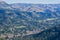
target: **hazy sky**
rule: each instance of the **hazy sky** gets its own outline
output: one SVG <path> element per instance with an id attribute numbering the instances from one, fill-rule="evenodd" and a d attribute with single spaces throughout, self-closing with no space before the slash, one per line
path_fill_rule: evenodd
<path id="1" fill-rule="evenodd" d="M 39 4 L 41 3 L 46 4 L 50 4 L 48 3 L 53 4 L 57 4 L 58 3 L 59 5 L 60 1 L 60 0 L 4 0 L 5 2 L 10 3 L 30 3 Z"/>

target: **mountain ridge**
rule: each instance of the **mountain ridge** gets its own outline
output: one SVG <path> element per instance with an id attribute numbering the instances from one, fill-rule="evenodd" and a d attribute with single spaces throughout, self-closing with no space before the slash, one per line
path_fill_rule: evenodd
<path id="1" fill-rule="evenodd" d="M 14 35 L 12 36 L 11 36 L 13 39 L 11 40 L 16 40 L 15 37 L 20 37 L 18 38 L 22 37 L 22 38 L 27 35 L 27 36 L 30 35 L 41 33 L 41 32 L 46 30 L 50 28 L 51 30 L 51 28 L 55 28 L 56 25 L 60 24 L 60 8 L 59 10 L 60 6 L 60 5 L 41 5 L 43 4 L 39 5 L 34 5 L 30 4 L 29 6 L 29 4 L 25 4 L 21 5 L 20 4 L 16 5 L 12 4 L 14 5 L 6 4 L 5 2 L 1 2 L 3 3 L 2 6 L 0 2 L 0 35 L 3 34 L 1 35 L 6 35 L 9 39 L 10 37 L 9 35 Z M 4 5 L 5 5 L 5 6 L 4 7 Z M 17 6 L 19 7 L 16 7 Z M 58 28 L 58 27 L 57 26 L 57 28 Z M 43 34 L 43 33 L 42 32 L 42 34 Z M 42 38 L 43 40 L 43 37 Z M 18 39 L 17 38 L 17 40 L 18 40 Z M 37 39 L 36 38 L 36 40 L 37 40 Z M 39 40 L 40 40 L 40 39 L 39 38 Z"/>

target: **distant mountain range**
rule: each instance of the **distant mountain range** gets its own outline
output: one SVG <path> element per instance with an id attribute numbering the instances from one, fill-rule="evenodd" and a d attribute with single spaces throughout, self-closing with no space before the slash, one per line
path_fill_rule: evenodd
<path id="1" fill-rule="evenodd" d="M 8 37 L 6 38 L 11 40 L 12 37 L 12 40 L 25 40 L 23 39 L 27 40 L 56 40 L 53 38 L 57 38 L 55 39 L 58 40 L 60 39 L 60 34 L 59 36 L 60 30 L 59 31 L 60 27 L 60 4 L 28 4 L 22 3 L 8 4 L 3 1 L 1 2 L 0 3 L 0 38 L 5 37 L 3 38 Z M 57 33 L 56 31 L 57 29 Z M 55 35 L 56 33 L 56 37 Z M 13 36 L 10 36 L 11 35 Z M 26 36 L 26 39 L 25 38 Z"/>

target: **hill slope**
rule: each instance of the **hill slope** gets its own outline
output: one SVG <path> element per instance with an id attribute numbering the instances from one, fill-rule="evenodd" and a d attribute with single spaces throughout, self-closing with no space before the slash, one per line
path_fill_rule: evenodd
<path id="1" fill-rule="evenodd" d="M 4 2 L 0 2 L 0 35 L 2 35 L 0 37 L 2 37 L 3 36 L 4 37 L 4 36 L 7 37 L 8 40 L 9 38 L 14 38 L 12 40 L 15 40 L 15 39 L 14 39 L 16 37 L 17 38 L 16 40 L 18 39 L 21 37 L 22 38 L 26 36 L 28 37 L 29 35 L 33 35 L 35 39 L 35 35 L 37 35 L 38 38 L 40 38 L 40 36 L 39 35 L 42 35 L 41 37 L 42 37 L 43 40 L 43 35 L 42 34 L 44 34 L 45 35 L 44 33 L 44 30 L 48 30 L 47 32 L 49 33 L 50 30 L 51 28 L 55 28 L 56 25 L 58 24 L 60 24 L 60 9 L 59 8 L 60 8 L 60 5 L 59 4 L 54 4 L 54 5 L 50 4 L 47 5 L 47 4 L 11 4 L 11 5 Z M 37 34 L 39 34 L 38 36 Z M 12 35 L 11 37 L 10 35 Z M 19 38 L 17 38 L 18 36 Z M 39 33 L 42 33 L 42 34 Z M 57 29 L 56 30 L 57 30 Z M 60 31 L 60 30 L 59 30 Z M 42 31 L 43 31 L 43 32 Z M 35 34 L 35 35 L 34 34 Z M 46 34 L 47 35 L 47 34 Z M 59 35 L 59 34 L 58 35 Z M 60 36 L 59 36 L 60 37 Z M 53 38 L 53 37 L 52 38 Z M 48 39 L 48 38 L 47 38 Z M 23 40 L 23 39 L 22 39 Z M 27 40 L 27 39 L 26 39 Z M 37 40 L 37 39 L 36 40 Z M 40 39 L 39 40 L 40 40 Z"/>

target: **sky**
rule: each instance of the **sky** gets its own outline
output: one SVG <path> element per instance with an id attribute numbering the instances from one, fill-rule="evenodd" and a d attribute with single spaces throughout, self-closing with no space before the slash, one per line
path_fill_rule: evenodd
<path id="1" fill-rule="evenodd" d="M 10 4 L 15 3 L 28 3 L 39 4 L 60 4 L 60 0 L 2 0 Z"/>

